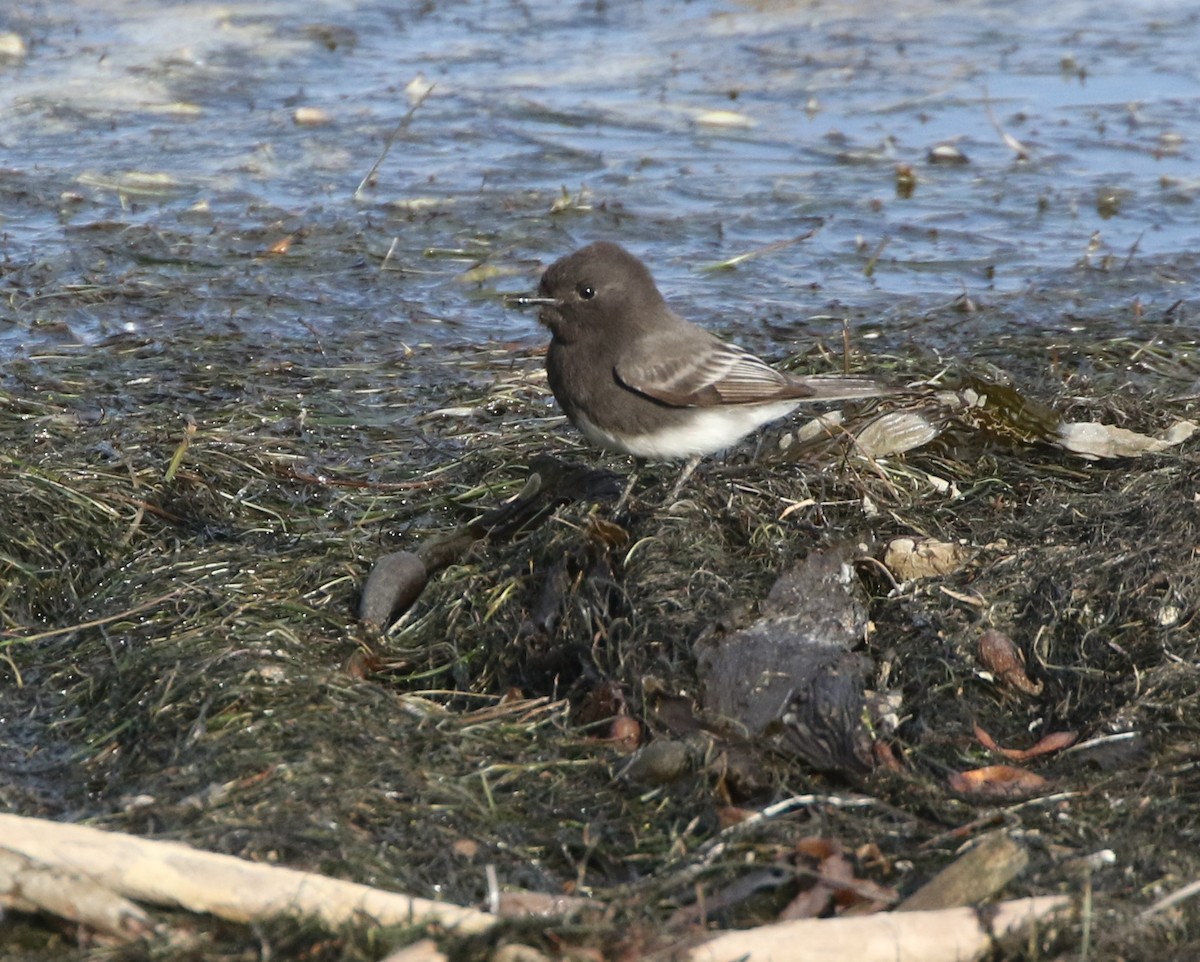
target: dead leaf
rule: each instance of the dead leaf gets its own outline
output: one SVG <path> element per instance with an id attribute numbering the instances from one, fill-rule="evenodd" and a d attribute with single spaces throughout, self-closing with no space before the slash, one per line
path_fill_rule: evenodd
<path id="1" fill-rule="evenodd" d="M 603 909 L 603 903 L 598 901 L 585 898 L 528 891 L 508 891 L 499 894 L 496 914 L 502 918 L 556 918 L 573 914 L 581 910 L 590 908 Z"/>
<path id="2" fill-rule="evenodd" d="M 755 810 L 736 806 L 727 805 L 720 807 L 716 810 L 719 828 L 723 830 L 734 825 L 740 824 L 759 815 Z"/>
<path id="3" fill-rule="evenodd" d="M 1026 761 L 1044 755 L 1060 751 L 1075 743 L 1078 737 L 1077 732 L 1065 731 L 1050 733 L 1044 736 L 1033 746 L 1027 749 L 1004 748 L 997 743 L 992 736 L 977 723 L 972 726 L 977 740 L 988 750 L 1001 755 L 1011 761 Z"/>
<path id="4" fill-rule="evenodd" d="M 451 849 L 454 854 L 463 858 L 470 859 L 474 859 L 479 853 L 480 848 L 479 843 L 472 839 L 466 838 L 458 838 L 451 845 Z"/>
<path id="5" fill-rule="evenodd" d="M 917 412 L 896 411 L 879 416 L 854 434 L 854 445 L 859 454 L 869 458 L 879 458 L 890 454 L 901 453 L 923 446 L 937 437 L 942 431 L 924 415 Z"/>
<path id="6" fill-rule="evenodd" d="M 636 750 L 641 742 L 642 732 L 641 724 L 635 719 L 628 715 L 619 715 L 613 719 L 609 727 L 608 739 L 618 751 L 627 754 Z"/>
<path id="7" fill-rule="evenodd" d="M 952 790 L 962 795 L 979 798 L 1012 799 L 1029 797 L 1044 791 L 1050 784 L 1048 780 L 1037 774 L 1013 766 L 994 765 L 949 775 L 948 781 Z"/>
<path id="8" fill-rule="evenodd" d="M 1026 694 L 1039 695 L 1043 690 L 1043 684 L 1030 679 L 1026 672 L 1024 657 L 1020 651 L 1007 635 L 995 629 L 988 629 L 981 634 L 978 645 L 980 660 L 985 667 L 996 675 L 998 679 Z"/>
<path id="9" fill-rule="evenodd" d="M 833 894 L 827 886 L 819 882 L 806 889 L 800 891 L 778 915 L 777 920 L 781 922 L 802 919 L 820 918 L 828 909 L 833 900 Z"/>
<path id="10" fill-rule="evenodd" d="M 927 577 L 948 575 L 961 568 L 972 555 L 974 549 L 959 543 L 937 541 L 927 538 L 902 537 L 893 540 L 886 548 L 883 563 L 899 581 L 908 581 Z"/>
<path id="11" fill-rule="evenodd" d="M 622 526 L 613 522 L 590 515 L 586 520 L 586 532 L 589 539 L 607 548 L 620 549 L 629 544 L 630 536 L 628 530 Z"/>
<path id="12" fill-rule="evenodd" d="M 1156 453 L 1178 445 L 1190 438 L 1197 428 L 1196 423 L 1181 419 L 1155 437 L 1099 422 L 1066 422 L 1060 425 L 1054 443 L 1070 452 L 1089 459 L 1136 457 L 1149 453 Z"/>

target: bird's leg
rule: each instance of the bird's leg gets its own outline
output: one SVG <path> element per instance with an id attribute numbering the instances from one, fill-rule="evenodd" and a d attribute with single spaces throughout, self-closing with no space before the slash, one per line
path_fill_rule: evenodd
<path id="1" fill-rule="evenodd" d="M 641 458 L 634 457 L 632 469 L 625 487 L 613 510 L 614 515 L 619 514 L 621 512 L 629 498 L 635 485 L 643 462 Z"/>
<path id="2" fill-rule="evenodd" d="M 671 492 L 669 497 L 672 501 L 677 498 L 683 487 L 701 461 L 702 455 L 696 455 L 689 459 L 685 465 Z"/>

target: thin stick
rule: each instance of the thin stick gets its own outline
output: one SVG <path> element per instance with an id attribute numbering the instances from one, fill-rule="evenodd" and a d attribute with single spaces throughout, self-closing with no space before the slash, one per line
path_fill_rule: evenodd
<path id="1" fill-rule="evenodd" d="M 362 180 L 354 193 L 354 198 L 359 200 L 366 186 L 373 181 L 374 176 L 401 132 L 409 126 L 417 110 L 434 89 L 437 84 L 432 84 L 424 91 L 397 125 L 389 137 L 379 157 Z"/>
<path id="2" fill-rule="evenodd" d="M 1024 161 L 1028 159 L 1029 153 L 1026 147 L 1015 137 L 1003 129 L 992 108 L 986 85 L 984 91 L 984 105 L 989 121 L 1002 140 L 1016 155 L 1018 160 Z"/>

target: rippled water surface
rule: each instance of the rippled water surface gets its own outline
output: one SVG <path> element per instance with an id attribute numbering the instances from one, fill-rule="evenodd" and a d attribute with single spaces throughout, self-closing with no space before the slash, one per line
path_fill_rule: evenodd
<path id="1" fill-rule="evenodd" d="M 775 335 L 828 334 L 846 317 L 882 338 L 918 334 L 953 352 L 1022 328 L 1068 329 L 1082 313 L 1102 333 L 1127 333 L 1150 321 L 1180 321 L 1196 299 L 1200 177 L 1200 12 L 1190 3 L 887 3 L 560 2 L 396 3 L 371 0 L 184 2 L 33 0 L 0 12 L 9 54 L 0 66 L 0 286 L 0 353 L 20 356 L 49 340 L 91 342 L 123 329 L 166 338 L 181 325 L 230 325 L 273 339 L 367 328 L 396 341 L 468 342 L 538 338 L 532 319 L 504 310 L 498 294 L 530 287 L 544 263 L 595 237 L 615 238 L 646 258 L 675 303 L 688 315 L 754 345 L 767 321 Z M 937 146 L 953 145 L 966 163 L 932 163 Z M 399 124 L 403 126 L 369 184 L 356 192 Z M 981 309 L 966 317 L 947 310 L 964 293 Z M 754 251 L 732 271 L 704 269 Z M 906 168 L 916 180 L 910 197 L 899 188 Z"/>

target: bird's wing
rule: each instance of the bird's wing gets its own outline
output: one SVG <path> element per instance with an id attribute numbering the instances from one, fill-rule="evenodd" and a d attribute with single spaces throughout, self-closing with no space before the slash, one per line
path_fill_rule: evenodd
<path id="1" fill-rule="evenodd" d="M 627 387 L 669 405 L 684 407 L 704 407 L 725 404 L 751 403 L 805 396 L 804 392 L 797 394 L 792 390 L 792 379 L 738 346 L 726 343 L 698 329 L 692 329 L 686 337 L 648 338 L 618 362 L 615 372 L 619 381 Z"/>
<path id="2" fill-rule="evenodd" d="M 686 330 L 677 330 L 643 339 L 615 365 L 615 376 L 625 387 L 668 405 L 680 407 L 709 407 L 726 404 L 752 404 L 783 400 L 837 401 L 876 397 L 898 392 L 869 379 L 831 375 L 795 376 L 772 368 L 759 358 L 739 346 L 722 341 L 702 329 L 689 326 Z"/>

